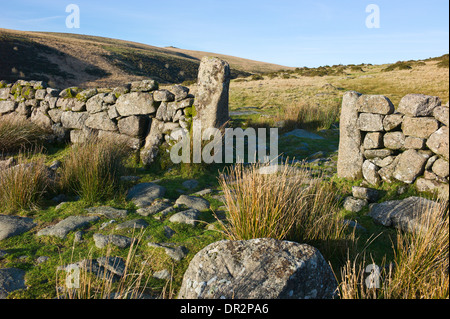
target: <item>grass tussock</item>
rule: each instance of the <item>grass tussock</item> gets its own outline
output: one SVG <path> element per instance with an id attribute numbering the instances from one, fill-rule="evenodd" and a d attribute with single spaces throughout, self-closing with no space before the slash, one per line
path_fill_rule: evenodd
<path id="1" fill-rule="evenodd" d="M 16 117 L 8 117 L 4 116 L 0 118 L 0 153 L 10 152 L 19 150 L 25 147 L 31 147 L 43 141 L 47 133 L 46 131 L 30 121 Z"/>
<path id="2" fill-rule="evenodd" d="M 82 144 L 77 144 L 73 146 L 70 152 L 64 160 L 62 166 L 60 181 L 61 188 L 75 193 L 82 199 L 89 203 L 93 203 L 113 197 L 119 189 L 120 185 L 120 177 L 124 171 L 124 162 L 129 154 L 129 148 L 121 143 L 108 139 L 99 139 L 95 137 L 90 137 L 88 141 Z"/>
<path id="3" fill-rule="evenodd" d="M 0 170 L 0 201 L 2 204 L 1 210 L 8 212 L 15 212 L 19 210 L 32 210 L 38 208 L 41 201 L 51 185 L 49 170 L 46 166 L 42 157 L 35 159 L 31 162 L 26 153 L 20 153 L 17 161 L 17 165 L 4 170 Z"/>
<path id="4" fill-rule="evenodd" d="M 397 239 L 397 244 L 394 249 L 395 259 L 391 265 L 381 265 L 376 276 L 376 285 L 371 287 L 367 285 L 367 280 L 370 275 L 365 268 L 367 264 L 365 256 L 352 261 L 348 260 L 341 272 L 340 296 L 344 299 L 449 299 L 449 220 L 448 207 L 445 203 L 430 209 L 422 216 L 422 228 L 413 233 L 405 233 L 398 230 Z"/>
<path id="5" fill-rule="evenodd" d="M 142 231 L 136 235 L 129 248 L 125 258 L 121 258 L 123 268 L 118 267 L 123 271 L 119 276 L 113 272 L 106 270 L 98 271 L 98 266 L 92 258 L 92 253 L 87 256 L 80 256 L 89 259 L 84 259 L 80 262 L 73 264 L 68 270 L 65 264 L 59 268 L 64 270 L 57 272 L 56 290 L 58 299 L 144 299 L 148 293 L 149 288 L 149 281 L 152 277 L 152 274 L 159 265 L 155 261 L 155 256 L 148 252 L 143 260 L 139 255 L 138 251 L 142 245 L 142 241 L 144 237 L 144 232 Z M 110 260 L 110 265 L 115 267 L 121 264 L 118 257 L 114 257 L 112 253 L 113 248 L 110 243 L 105 249 L 106 253 L 105 258 Z M 171 279 L 168 279 L 160 294 L 162 298 L 172 298 L 171 287 Z"/>
<path id="6" fill-rule="evenodd" d="M 315 243 L 324 253 L 339 249 L 334 245 L 341 240 L 343 244 L 348 237 L 347 227 L 340 218 L 336 193 L 329 184 L 323 182 L 322 178 L 313 178 L 306 169 L 284 165 L 276 174 L 261 174 L 261 166 L 257 164 L 247 167 L 237 165 L 221 174 L 219 182 L 224 191 L 226 206 L 229 213 L 229 223 L 224 226 L 225 232 L 228 238 L 234 240 L 245 240 L 255 238 L 273 238 L 281 240 L 292 240 L 304 243 Z"/>

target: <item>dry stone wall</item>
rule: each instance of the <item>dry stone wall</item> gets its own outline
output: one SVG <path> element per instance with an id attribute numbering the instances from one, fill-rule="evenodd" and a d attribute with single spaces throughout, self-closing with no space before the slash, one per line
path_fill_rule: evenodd
<path id="1" fill-rule="evenodd" d="M 215 58 L 205 58 L 201 61 L 198 82 L 199 87 L 207 86 L 208 90 L 203 90 L 199 105 L 194 106 L 195 97 L 189 93 L 189 88 L 176 84 L 169 90 L 159 88 L 158 83 L 153 80 L 136 81 L 111 89 L 91 89 L 83 90 L 73 87 L 61 91 L 47 87 L 43 81 L 27 81 L 19 80 L 14 83 L 0 82 L 0 117 L 12 117 L 31 121 L 51 133 L 51 139 L 58 142 L 69 141 L 73 143 L 84 143 L 91 134 L 101 138 L 112 138 L 125 143 L 135 150 L 139 150 L 143 164 L 148 165 L 154 161 L 162 144 L 171 141 L 174 131 L 181 129 L 189 129 L 192 122 L 196 107 L 202 110 L 196 117 L 209 123 L 214 127 L 219 127 L 228 121 L 228 89 L 230 77 L 228 63 Z M 217 74 L 223 74 L 219 79 Z"/>
<path id="2" fill-rule="evenodd" d="M 449 105 L 442 105 L 439 97 L 429 96 L 418 94 L 410 94 L 403 97 L 396 109 L 392 103 L 387 97 L 380 95 L 363 95 L 357 92 L 352 91 L 345 94 L 343 100 L 340 127 L 340 139 L 338 163 L 338 176 L 343 178 L 356 179 L 362 178 L 372 185 L 377 185 L 383 182 L 392 182 L 396 180 L 409 184 L 415 183 L 419 191 L 437 191 L 448 195 L 449 171 Z"/>
<path id="3" fill-rule="evenodd" d="M 158 122 L 165 127 L 161 130 L 168 133 L 180 127 L 186 128 L 189 124 L 186 115 L 194 102 L 194 96 L 190 95 L 188 88 L 178 85 L 174 85 L 171 90 L 158 90 L 158 83 L 153 80 L 145 80 L 131 83 L 112 89 L 94 89 L 82 90 L 72 87 L 61 91 L 46 87 L 44 82 L 36 81 L 27 81 L 19 80 L 0 89 L 0 116 L 5 117 L 11 116 L 31 121 L 51 133 L 52 139 L 62 142 L 68 140 L 73 143 L 84 143 L 90 134 L 100 137 L 111 137 L 126 143 L 134 150 L 139 150 L 143 145 L 153 122 Z"/>

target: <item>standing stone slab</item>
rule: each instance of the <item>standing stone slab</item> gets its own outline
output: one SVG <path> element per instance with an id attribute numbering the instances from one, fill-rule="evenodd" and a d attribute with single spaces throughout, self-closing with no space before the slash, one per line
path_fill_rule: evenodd
<path id="1" fill-rule="evenodd" d="M 0 240 L 2 240 L 10 237 L 19 235 L 24 233 L 32 229 L 36 225 L 31 218 L 27 218 L 14 216 L 4 215 L 0 215 Z"/>
<path id="2" fill-rule="evenodd" d="M 196 254 L 184 275 L 178 299 L 185 299 L 289 299 L 329 299 L 335 296 L 337 284 L 331 269 L 319 251 L 312 246 L 286 241 L 280 241 L 273 239 L 255 239 L 246 241 L 222 241 L 216 242 L 206 247 Z"/>
<path id="3" fill-rule="evenodd" d="M 201 61 L 198 74 L 198 83 L 197 81 L 198 90 L 196 94 L 196 99 L 195 103 L 197 112 L 197 117 L 201 122 L 203 128 L 221 128 L 229 121 L 229 111 L 228 107 L 229 97 L 230 67 L 228 63 L 215 57 L 204 57 Z"/>
<path id="4" fill-rule="evenodd" d="M 361 133 L 357 125 L 358 119 L 357 102 L 361 94 L 354 91 L 344 93 L 340 121 L 340 136 L 337 169 L 338 176 L 341 178 L 358 179 L 362 177 L 362 172 L 363 156 L 360 148 L 362 140 Z"/>

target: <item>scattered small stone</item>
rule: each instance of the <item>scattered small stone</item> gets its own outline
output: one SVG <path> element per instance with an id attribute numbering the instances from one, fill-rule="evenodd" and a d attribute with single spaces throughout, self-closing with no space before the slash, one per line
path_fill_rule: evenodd
<path id="1" fill-rule="evenodd" d="M 166 254 L 174 260 L 176 261 L 180 261 L 187 256 L 188 252 L 189 252 L 187 248 L 183 246 L 179 246 L 171 247 L 174 245 L 166 244 L 153 243 L 149 242 L 147 246 L 157 248 L 162 248 L 164 249 Z"/>
<path id="2" fill-rule="evenodd" d="M 76 229 L 86 227 L 91 223 L 99 220 L 99 216 L 70 216 L 55 225 L 50 226 L 41 230 L 37 234 L 37 236 L 55 236 L 64 239 L 68 233 Z"/>
<path id="3" fill-rule="evenodd" d="M 207 189 L 206 189 L 199 191 L 193 194 L 199 196 L 203 196 L 213 193 L 214 191 L 215 190 L 209 188 Z"/>
<path id="4" fill-rule="evenodd" d="M 57 203 L 63 203 L 68 201 L 68 197 L 64 194 L 60 194 L 52 198 L 52 202 L 53 201 Z M 59 206 L 58 204 L 57 208 Z"/>
<path id="5" fill-rule="evenodd" d="M 164 226 L 164 234 L 169 240 L 176 232 L 168 226 Z"/>
<path id="6" fill-rule="evenodd" d="M 165 280 L 170 280 L 172 277 L 170 273 L 167 269 L 163 269 L 163 270 L 155 272 L 153 275 L 153 277 L 158 279 Z"/>
<path id="7" fill-rule="evenodd" d="M 101 265 L 97 260 L 93 259 L 87 259 L 71 264 L 63 266 L 60 266 L 56 269 L 68 272 L 70 272 L 74 269 L 82 269 L 88 272 L 95 274 L 99 278 L 105 280 L 111 280 L 111 282 L 116 282 L 121 277 L 115 273 L 120 273 L 120 266 L 113 272 Z M 108 268 L 115 269 L 109 265 L 107 260 L 101 260 L 103 264 L 105 264 Z"/>
<path id="8" fill-rule="evenodd" d="M 198 222 L 200 212 L 198 210 L 194 209 L 188 209 L 190 210 L 183 211 L 176 214 L 170 217 L 169 221 L 173 223 L 180 223 L 195 226 Z"/>
<path id="9" fill-rule="evenodd" d="M 363 187 L 353 186 L 352 189 L 352 193 L 353 197 L 360 199 L 364 199 L 370 202 L 376 202 L 379 198 L 379 192 L 375 189 L 367 188 Z"/>
<path id="10" fill-rule="evenodd" d="M 355 213 L 357 213 L 361 211 L 362 209 L 368 205 L 368 201 L 364 199 L 360 199 L 350 196 L 344 200 L 344 208 L 348 211 Z"/>
<path id="11" fill-rule="evenodd" d="M 107 222 L 102 223 L 101 227 L 100 225 L 100 230 L 102 230 L 109 226 L 110 225 L 116 222 L 114 219 L 112 220 L 111 220 Z"/>
<path id="12" fill-rule="evenodd" d="M 39 264 L 44 263 L 50 259 L 48 256 L 41 256 L 36 259 L 37 264 Z"/>
<path id="13" fill-rule="evenodd" d="M 120 277 L 124 275 L 126 266 L 124 261 L 122 258 L 118 257 L 101 257 L 97 259 L 98 264 L 103 267 L 107 270 L 116 275 Z"/>
<path id="14" fill-rule="evenodd" d="M 149 225 L 145 220 L 141 219 L 136 219 L 132 220 L 126 221 L 116 226 L 116 230 L 127 229 L 141 229 L 145 228 Z"/>
<path id="15" fill-rule="evenodd" d="M 112 219 L 119 219 L 124 218 L 127 216 L 128 212 L 127 210 L 122 210 L 107 206 L 102 206 L 100 207 L 93 207 L 85 209 L 90 215 L 99 215 Z"/>
<path id="16" fill-rule="evenodd" d="M 171 206 L 152 216 L 157 220 L 162 220 L 168 215 L 176 211 L 174 207 L 172 206 Z"/>
<path id="17" fill-rule="evenodd" d="M 182 186 L 185 188 L 190 190 L 195 188 L 198 187 L 199 183 L 197 180 L 193 179 L 189 180 L 188 180 L 182 183 Z"/>
<path id="18" fill-rule="evenodd" d="M 189 208 L 195 209 L 199 211 L 203 211 L 207 210 L 211 207 L 210 206 L 209 202 L 205 199 L 198 197 L 193 196 L 181 195 L 174 204 L 179 205 L 183 205 Z"/>
<path id="19" fill-rule="evenodd" d="M 152 183 L 142 183 L 135 186 L 129 190 L 126 199 L 132 201 L 136 206 L 140 208 L 150 206 L 155 200 L 164 196 L 165 192 L 165 188 L 159 185 Z"/>
<path id="20" fill-rule="evenodd" d="M 356 228 L 357 230 L 364 231 L 368 231 L 365 228 L 355 221 L 351 220 L 343 220 L 342 222 L 346 225 L 351 226 L 349 227 Z"/>
<path id="21" fill-rule="evenodd" d="M 106 247 L 110 244 L 111 244 L 120 248 L 125 248 L 130 246 L 132 242 L 132 239 L 128 237 L 119 235 L 105 235 L 97 233 L 93 235 L 94 242 L 96 247 L 101 249 Z"/>
<path id="22" fill-rule="evenodd" d="M 139 215 L 146 217 L 152 215 L 154 215 L 170 207 L 171 207 L 171 205 L 164 201 L 155 201 L 151 206 L 140 208 L 136 211 Z"/>
<path id="23" fill-rule="evenodd" d="M 77 243 L 82 241 L 83 239 L 83 233 L 82 231 L 78 231 L 74 233 L 74 242 L 76 242 Z"/>
<path id="24" fill-rule="evenodd" d="M 136 182 L 140 180 L 142 178 L 138 176 L 121 176 L 120 179 L 121 181 L 126 182 Z"/>

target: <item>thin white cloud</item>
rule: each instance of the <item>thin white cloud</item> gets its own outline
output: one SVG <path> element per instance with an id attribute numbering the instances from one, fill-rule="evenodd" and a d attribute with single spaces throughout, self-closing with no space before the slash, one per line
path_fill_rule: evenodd
<path id="1" fill-rule="evenodd" d="M 17 22 L 22 23 L 30 24 L 47 22 L 49 21 L 61 19 L 65 18 L 66 17 L 61 15 L 59 16 L 55 16 L 38 18 L 21 20 L 17 20 Z"/>

